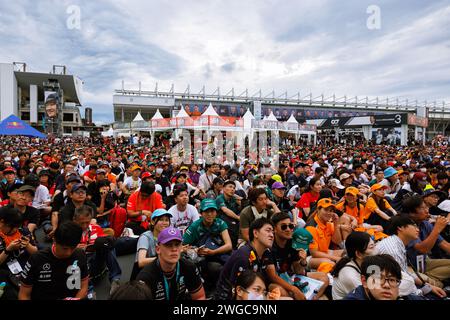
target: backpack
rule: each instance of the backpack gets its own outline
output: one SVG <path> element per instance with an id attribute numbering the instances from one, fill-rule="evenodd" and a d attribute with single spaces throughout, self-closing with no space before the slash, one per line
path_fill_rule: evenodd
<path id="1" fill-rule="evenodd" d="M 109 215 L 110 229 L 111 227 L 114 231 L 114 235 L 116 238 L 120 237 L 125 227 L 125 226 L 127 219 L 127 212 L 125 209 L 118 205 L 116 205 Z"/>

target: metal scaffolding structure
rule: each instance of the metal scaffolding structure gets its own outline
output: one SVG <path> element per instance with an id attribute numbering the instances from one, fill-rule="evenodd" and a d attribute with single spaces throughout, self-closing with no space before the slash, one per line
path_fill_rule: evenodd
<path id="1" fill-rule="evenodd" d="M 141 83 L 139 83 L 139 90 L 124 89 L 124 83 L 122 80 L 122 88 L 115 90 L 115 94 L 135 96 L 145 96 L 163 98 L 170 98 L 199 101 L 199 100 L 223 102 L 231 102 L 250 103 L 254 101 L 260 101 L 264 104 L 295 106 L 352 109 L 363 110 L 396 112 L 400 111 L 411 112 L 415 112 L 419 107 L 428 108 L 430 118 L 443 119 L 450 122 L 450 102 L 433 102 L 394 98 L 387 97 L 383 98 L 376 97 L 371 99 L 367 96 L 362 98 L 357 96 L 352 97 L 345 95 L 337 98 L 335 94 L 326 98 L 324 94 L 314 97 L 312 93 L 302 96 L 300 91 L 294 95 L 290 96 L 286 90 L 282 95 L 277 95 L 273 90 L 265 96 L 260 89 L 252 95 L 248 95 L 250 90 L 246 89 L 241 93 L 236 96 L 234 87 L 223 95 L 221 88 L 217 87 L 212 93 L 207 93 L 205 85 L 198 93 L 192 91 L 189 83 L 184 91 L 176 92 L 173 83 L 169 91 L 160 91 L 157 82 L 153 91 L 145 91 L 141 89 Z"/>

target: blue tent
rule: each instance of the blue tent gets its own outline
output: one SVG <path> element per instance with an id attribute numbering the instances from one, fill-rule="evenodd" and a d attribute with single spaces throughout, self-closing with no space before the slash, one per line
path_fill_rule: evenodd
<path id="1" fill-rule="evenodd" d="M 46 138 L 47 136 L 39 131 L 35 129 L 28 124 L 24 122 L 14 115 L 10 115 L 9 117 L 0 122 L 0 135 L 21 136 L 25 136 L 42 138 Z"/>

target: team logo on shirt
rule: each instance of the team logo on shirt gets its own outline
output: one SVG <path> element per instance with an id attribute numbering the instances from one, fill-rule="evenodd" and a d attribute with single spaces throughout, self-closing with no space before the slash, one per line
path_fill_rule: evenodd
<path id="1" fill-rule="evenodd" d="M 47 264 L 44 264 L 42 268 L 43 268 L 44 271 L 49 271 L 51 267 L 49 263 L 45 263 Z"/>
<path id="2" fill-rule="evenodd" d="M 81 273 L 80 269 L 78 265 L 78 260 L 75 260 L 73 264 L 70 266 L 68 266 L 66 273 L 70 275 L 67 280 L 66 283 L 68 289 L 71 290 L 75 289 L 80 291 L 81 287 Z"/>

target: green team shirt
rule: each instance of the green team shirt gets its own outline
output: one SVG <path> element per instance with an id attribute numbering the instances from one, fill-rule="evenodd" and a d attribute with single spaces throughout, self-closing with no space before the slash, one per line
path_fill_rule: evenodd
<path id="1" fill-rule="evenodd" d="M 210 228 L 207 228 L 203 223 L 203 216 L 201 218 L 193 222 L 188 228 L 185 232 L 183 238 L 183 243 L 187 244 L 194 245 L 207 233 L 209 233 L 214 236 L 216 235 L 220 235 L 224 230 L 228 229 L 227 225 L 221 218 L 216 218 Z"/>
<path id="2" fill-rule="evenodd" d="M 223 194 L 220 194 L 216 199 L 216 203 L 219 209 L 220 209 L 223 207 L 225 207 L 229 209 L 235 213 L 237 215 L 241 214 L 240 213 L 239 206 L 237 203 L 235 198 L 233 196 L 228 202 L 225 198 Z"/>

